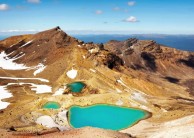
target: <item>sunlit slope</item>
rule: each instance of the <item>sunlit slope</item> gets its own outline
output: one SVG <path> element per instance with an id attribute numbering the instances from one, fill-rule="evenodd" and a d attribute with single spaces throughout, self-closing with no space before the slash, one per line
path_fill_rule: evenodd
<path id="1" fill-rule="evenodd" d="M 0 128 L 5 129 L 9 129 L 13 127 L 19 133 L 31 133 L 42 132 L 44 129 L 49 130 L 49 128 L 37 123 L 37 119 L 42 116 L 50 116 L 55 122 L 55 127 L 63 129 L 71 129 L 67 121 L 66 115 L 62 117 L 62 123 L 58 119 L 61 114 L 73 105 L 85 106 L 99 103 L 138 108 L 148 111 L 152 114 L 151 118 L 141 121 L 144 126 L 139 128 L 139 132 L 134 131 L 135 136 L 141 135 L 149 136 L 150 132 L 141 131 L 147 127 L 154 132 L 156 128 L 152 125 L 156 123 L 160 125 L 172 120 L 191 115 L 194 113 L 193 101 L 194 103 L 192 82 L 194 77 L 193 58 L 194 53 L 181 51 L 163 46 L 151 41 L 146 41 L 134 39 L 130 39 L 123 42 L 116 41 L 112 41 L 104 45 L 103 44 L 85 43 L 68 35 L 58 27 L 49 30 L 32 35 L 13 37 L 0 41 L 0 62 L 5 64 L 0 64 L 0 91 L 2 95 L 1 102 L 4 102 L 5 106 L 1 107 L 0 120 Z M 67 88 L 67 84 L 80 81 L 87 85 L 80 93 L 73 93 Z M 54 110 L 45 110 L 41 108 L 47 101 L 54 101 L 60 104 L 60 109 Z M 11 93 L 10 98 L 5 96 L 7 93 Z M 130 128 L 132 131 L 136 125 Z M 125 132 L 132 133 L 126 129 Z"/>

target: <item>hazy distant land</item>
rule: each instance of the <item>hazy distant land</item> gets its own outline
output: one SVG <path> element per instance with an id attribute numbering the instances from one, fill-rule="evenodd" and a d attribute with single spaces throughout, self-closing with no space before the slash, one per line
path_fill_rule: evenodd
<path id="1" fill-rule="evenodd" d="M 82 40 L 86 42 L 103 43 L 105 43 L 109 41 L 110 40 L 117 40 L 121 41 L 125 40 L 129 38 L 137 38 L 143 40 L 154 40 L 158 43 L 171 47 L 182 50 L 190 51 L 194 51 L 194 35 L 175 35 L 151 34 L 131 34 L 127 35 L 113 34 L 104 34 L 106 35 L 100 34 L 89 34 L 85 35 L 81 34 L 82 35 L 76 34 L 71 35 L 78 39 Z M 1 35 L 0 37 L 0 41 L 1 40 L 10 36 L 11 35 L 5 35 L 7 36 Z"/>

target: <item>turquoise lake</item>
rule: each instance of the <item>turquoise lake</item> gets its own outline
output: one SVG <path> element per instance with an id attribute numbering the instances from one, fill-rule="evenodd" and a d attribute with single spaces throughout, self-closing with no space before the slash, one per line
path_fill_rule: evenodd
<path id="1" fill-rule="evenodd" d="M 76 93 L 78 93 L 82 91 L 82 90 L 86 85 L 82 82 L 74 82 L 66 85 L 68 86 L 66 87 L 70 88 L 70 91 Z"/>
<path id="2" fill-rule="evenodd" d="M 75 128 L 79 128 L 87 126 L 102 128 L 106 129 L 117 130 L 121 130 L 129 127 L 133 125 L 139 121 L 148 117 L 148 112 L 142 110 L 130 108 L 123 107 L 111 105 L 102 104 L 98 104 L 96 105 L 84 107 L 76 106 L 72 106 L 69 110 L 68 117 L 69 115 L 69 122 L 71 126 Z"/>
<path id="3" fill-rule="evenodd" d="M 47 109 L 59 109 L 60 108 L 60 104 L 56 102 L 50 101 L 52 102 L 48 102 L 43 105 L 42 108 Z"/>

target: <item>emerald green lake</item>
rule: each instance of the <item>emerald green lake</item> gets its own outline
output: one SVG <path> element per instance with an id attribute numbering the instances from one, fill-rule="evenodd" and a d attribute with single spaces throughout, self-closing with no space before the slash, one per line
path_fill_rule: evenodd
<path id="1" fill-rule="evenodd" d="M 82 90 L 85 86 L 86 85 L 82 82 L 74 82 L 66 85 L 68 86 L 66 87 L 70 88 L 71 92 L 78 93 L 82 91 Z"/>
<path id="2" fill-rule="evenodd" d="M 106 129 L 117 130 L 121 130 L 129 127 L 133 125 L 139 121 L 148 117 L 148 112 L 142 110 L 130 108 L 123 107 L 111 105 L 102 104 L 98 104 L 96 105 L 84 107 L 76 106 L 72 106 L 69 110 L 69 122 L 71 126 L 75 128 L 79 128 L 87 126 L 102 128 Z"/>
<path id="3" fill-rule="evenodd" d="M 50 101 L 52 102 L 48 102 L 42 106 L 42 108 L 49 109 L 59 109 L 60 108 L 60 104 L 56 102 Z"/>

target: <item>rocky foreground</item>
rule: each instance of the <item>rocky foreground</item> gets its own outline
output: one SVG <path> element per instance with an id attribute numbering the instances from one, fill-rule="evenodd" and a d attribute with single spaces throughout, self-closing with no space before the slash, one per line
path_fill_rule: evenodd
<path id="1" fill-rule="evenodd" d="M 41 137 L 84 137 L 108 137 L 119 137 L 123 138 L 132 136 L 137 137 L 150 137 L 154 138 L 165 137 L 169 138 L 180 137 L 192 137 L 194 134 L 194 115 L 194 56 L 193 52 L 182 51 L 161 45 L 151 40 L 145 40 L 129 39 L 125 41 L 118 41 L 112 40 L 105 44 L 84 43 L 84 42 L 68 35 L 58 27 L 32 35 L 16 36 L 0 41 L 0 129 L 0 135 L 3 137 L 24 137 L 38 135 Z M 103 103 L 142 109 L 152 113 L 151 117 L 138 123 L 131 127 L 118 132 L 93 128 L 89 128 L 73 129 L 69 124 L 65 114 L 70 106 L 75 105 L 83 106 Z M 76 81 L 82 81 L 87 85 L 81 93 L 75 94 L 66 88 L 66 84 Z M 40 108 L 48 101 L 55 101 L 61 104 L 61 108 L 57 110 L 47 110 Z M 39 121 L 42 116 L 48 116 L 52 122 L 46 125 L 45 120 Z"/>
<path id="2" fill-rule="evenodd" d="M 61 137 L 68 138 L 92 138 L 90 137 L 97 138 L 115 138 L 113 137 L 120 138 L 132 138 L 132 136 L 128 134 L 118 132 L 109 130 L 105 130 L 97 128 L 93 128 L 87 127 L 86 128 L 76 129 L 74 129 L 66 131 L 61 132 L 55 128 L 56 129 L 54 129 L 43 131 L 40 133 L 29 133 L 25 132 L 25 133 L 12 132 L 8 132 L 5 130 L 1 130 L 1 137 L 10 138 L 10 137 L 19 138 L 29 138 L 27 137 L 34 138 L 63 138 Z"/>

